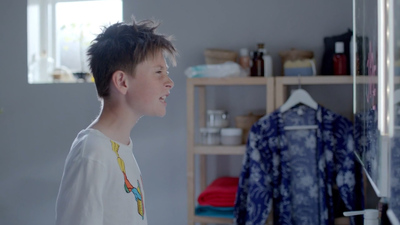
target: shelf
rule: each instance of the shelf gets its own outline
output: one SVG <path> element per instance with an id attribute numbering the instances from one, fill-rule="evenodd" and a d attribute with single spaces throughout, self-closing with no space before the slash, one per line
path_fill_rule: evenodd
<path id="1" fill-rule="evenodd" d="M 196 86 L 215 85 L 265 85 L 267 82 L 268 78 L 266 77 L 225 77 L 221 78 L 191 78 L 187 79 L 187 84 Z"/>
<path id="2" fill-rule="evenodd" d="M 339 84 L 353 84 L 353 76 L 349 75 L 340 76 L 336 75 L 327 76 L 323 75 L 319 75 L 315 76 L 292 77 L 289 76 L 285 77 L 286 76 L 279 76 L 274 78 L 276 78 L 276 82 L 280 83 L 283 85 L 298 85 L 300 80 L 300 85 L 313 85 L 315 84 L 320 85 Z M 364 76 L 358 75 L 360 76 L 356 76 L 356 84 L 372 84 L 377 83 L 377 76 Z M 400 77 L 396 77 L 395 76 L 394 81 L 395 85 L 400 83 Z"/>
<path id="3" fill-rule="evenodd" d="M 349 75 L 332 75 L 328 76 L 322 75 L 315 76 L 302 76 L 298 77 L 290 76 L 260 77 L 235 77 L 213 78 L 190 78 L 186 80 L 189 85 L 200 86 L 213 85 L 217 86 L 222 85 L 265 85 L 269 79 L 276 79 L 276 81 L 285 85 L 295 85 L 299 84 L 299 80 L 301 85 L 312 85 L 319 84 L 317 85 L 342 84 L 353 84 L 353 76 Z M 364 84 L 371 83 L 377 83 L 377 76 L 356 76 L 356 83 Z M 400 83 L 400 77 L 395 77 L 395 83 Z"/>
<path id="4" fill-rule="evenodd" d="M 195 222 L 204 223 L 209 223 L 226 224 L 234 224 L 233 219 L 225 218 L 212 217 L 198 216 L 194 216 L 194 220 Z"/>
<path id="5" fill-rule="evenodd" d="M 245 145 L 233 146 L 212 145 L 195 145 L 194 148 L 194 154 L 205 155 L 243 155 L 245 152 L 246 147 Z"/>
<path id="6" fill-rule="evenodd" d="M 284 85 L 299 85 L 297 84 L 306 85 L 311 85 L 315 84 L 322 85 L 327 84 L 325 85 L 332 84 L 353 84 L 353 76 L 348 75 L 342 76 L 335 75 L 331 76 L 326 76 L 319 75 L 315 76 L 308 76 L 292 77 L 288 76 L 276 77 L 276 81 L 279 82 Z"/>
<path id="7" fill-rule="evenodd" d="M 188 78 L 186 82 L 187 124 L 187 162 L 188 218 L 188 224 L 193 225 L 197 223 L 229 224 L 233 224 L 233 219 L 201 216 L 194 214 L 195 210 L 196 196 L 196 173 L 195 158 L 198 158 L 199 180 L 200 191 L 204 190 L 207 186 L 207 155 L 216 155 L 227 156 L 231 155 L 242 156 L 245 154 L 246 146 L 244 145 L 235 146 L 215 145 L 203 145 L 195 143 L 195 126 L 196 122 L 200 127 L 206 127 L 206 114 L 207 86 L 213 86 L 219 89 L 219 86 L 231 86 L 244 87 L 242 86 L 252 87 L 256 86 L 265 88 L 266 92 L 265 99 L 266 109 L 266 113 L 270 113 L 274 110 L 275 82 L 275 77 L 226 77 L 222 78 Z M 198 114 L 194 113 L 197 105 Z"/>
<path id="8" fill-rule="evenodd" d="M 356 79 L 356 84 L 377 84 L 377 76 L 357 76 Z"/>
<path id="9" fill-rule="evenodd" d="M 356 84 L 377 84 L 378 82 L 378 77 L 376 76 L 357 76 L 356 79 Z M 395 76 L 393 79 L 394 84 L 400 84 L 400 78 L 399 76 Z"/>

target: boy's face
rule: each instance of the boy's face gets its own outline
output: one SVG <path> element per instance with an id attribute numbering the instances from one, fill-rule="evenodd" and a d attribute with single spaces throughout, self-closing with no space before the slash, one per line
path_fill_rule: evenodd
<path id="1" fill-rule="evenodd" d="M 168 75 L 168 68 L 163 54 L 160 52 L 151 57 L 139 64 L 138 64 L 134 72 L 134 76 L 129 76 L 129 89 L 127 95 L 129 105 L 135 114 L 142 116 L 156 116 L 163 117 L 166 113 L 166 100 L 174 84 Z"/>

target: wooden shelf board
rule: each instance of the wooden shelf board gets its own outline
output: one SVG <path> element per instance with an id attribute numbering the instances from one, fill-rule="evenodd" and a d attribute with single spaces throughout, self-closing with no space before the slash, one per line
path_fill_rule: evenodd
<path id="1" fill-rule="evenodd" d="M 316 84 L 320 85 L 327 84 L 327 85 L 332 84 L 353 84 L 353 77 L 348 75 L 342 76 L 333 75 L 331 76 L 326 76 L 318 75 L 316 76 L 312 76 L 288 77 L 283 77 L 285 76 L 280 77 L 276 77 L 277 81 L 280 82 L 285 85 L 295 85 L 299 84 L 299 80 L 301 85 L 311 85 Z"/>
<path id="2" fill-rule="evenodd" d="M 187 79 L 188 84 L 195 85 L 193 86 L 214 85 L 266 85 L 268 77 L 224 77 L 222 78 L 191 78 Z"/>
<path id="3" fill-rule="evenodd" d="M 194 149 L 194 153 L 196 154 L 205 155 L 242 155 L 245 153 L 245 149 L 246 149 L 245 145 L 233 146 L 212 145 L 195 145 Z"/>
<path id="4" fill-rule="evenodd" d="M 376 85 L 377 81 L 377 76 L 357 76 L 356 79 L 356 84 L 364 84 L 375 83 Z"/>
<path id="5" fill-rule="evenodd" d="M 226 224 L 233 224 L 233 219 L 225 218 L 212 217 L 198 216 L 194 216 L 194 220 L 195 222 L 204 223 L 209 223 Z"/>
<path id="6" fill-rule="evenodd" d="M 365 75 L 367 76 L 357 76 L 356 79 L 356 84 L 376 84 L 378 83 L 378 79 L 377 76 L 371 76 Z M 396 76 L 393 78 L 394 84 L 400 84 L 400 78 L 399 76 Z"/>
<path id="7" fill-rule="evenodd" d="M 318 85 L 322 85 L 327 84 L 325 85 L 334 84 L 353 84 L 353 76 L 348 75 L 342 76 L 333 75 L 329 76 L 324 76 L 320 75 L 318 76 L 306 76 L 300 77 L 300 84 L 303 85 L 314 85 L 312 84 Z M 377 76 L 364 76 L 358 75 L 360 76 L 356 76 L 356 84 L 364 84 L 377 83 Z M 299 78 L 297 77 L 286 77 L 282 76 L 280 77 L 276 77 L 278 81 L 279 82 L 280 82 L 284 85 L 295 85 L 299 84 Z M 395 77 L 394 80 L 395 84 L 396 84 L 400 83 L 400 77 Z"/>
<path id="8" fill-rule="evenodd" d="M 217 86 L 220 85 L 265 85 L 268 79 L 271 79 L 271 77 L 224 77 L 222 78 L 191 78 L 187 79 L 188 84 L 196 86 L 200 86 L 213 85 Z M 310 85 L 349 84 L 353 84 L 353 76 L 347 75 L 342 76 L 334 75 L 324 76 L 326 75 L 319 75 L 315 76 L 304 76 L 300 77 L 300 84 L 305 85 Z M 297 85 L 299 82 L 299 77 L 283 76 L 274 76 L 278 81 L 285 85 Z M 361 84 L 370 83 L 377 83 L 377 76 L 356 76 L 356 82 Z M 395 83 L 400 83 L 400 77 L 395 77 Z"/>

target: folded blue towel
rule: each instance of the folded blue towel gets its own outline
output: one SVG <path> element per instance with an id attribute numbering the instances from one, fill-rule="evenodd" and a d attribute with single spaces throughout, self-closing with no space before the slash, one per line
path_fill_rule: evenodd
<path id="1" fill-rule="evenodd" d="M 195 210 L 195 214 L 199 216 L 220 217 L 225 218 L 234 218 L 233 211 L 234 211 L 234 207 L 222 207 L 204 206 L 199 206 L 201 205 L 197 206 Z"/>

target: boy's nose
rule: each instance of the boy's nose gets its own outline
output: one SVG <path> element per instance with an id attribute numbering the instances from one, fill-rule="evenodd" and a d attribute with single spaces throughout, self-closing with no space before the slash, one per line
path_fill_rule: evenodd
<path id="1" fill-rule="evenodd" d="M 168 80 L 165 86 L 171 89 L 174 87 L 174 83 L 172 79 L 168 77 Z"/>

